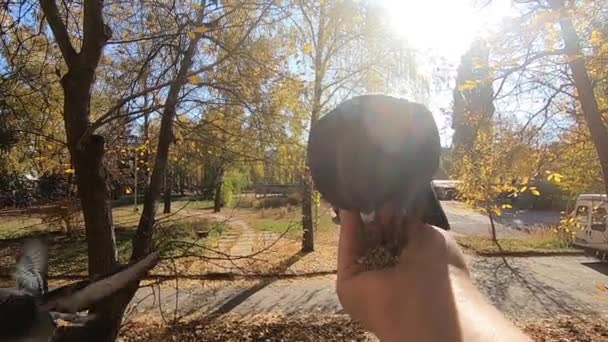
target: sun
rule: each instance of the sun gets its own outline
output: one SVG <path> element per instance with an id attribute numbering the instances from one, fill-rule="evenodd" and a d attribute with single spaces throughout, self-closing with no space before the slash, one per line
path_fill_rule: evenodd
<path id="1" fill-rule="evenodd" d="M 390 16 L 390 21 L 396 32 L 405 36 L 411 46 L 422 51 L 429 51 L 455 62 L 467 50 L 474 39 L 478 36 L 486 36 L 499 21 L 511 12 L 510 0 L 493 0 L 486 6 L 476 5 L 474 1 L 468 0 L 382 0 L 381 4 L 385 7 Z"/>

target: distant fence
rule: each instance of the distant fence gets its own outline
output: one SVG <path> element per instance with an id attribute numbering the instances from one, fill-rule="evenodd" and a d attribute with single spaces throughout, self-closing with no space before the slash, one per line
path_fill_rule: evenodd
<path id="1" fill-rule="evenodd" d="M 301 185 L 297 184 L 253 184 L 251 187 L 252 192 L 254 193 L 256 198 L 262 198 L 268 196 L 287 196 L 292 193 L 300 191 Z"/>

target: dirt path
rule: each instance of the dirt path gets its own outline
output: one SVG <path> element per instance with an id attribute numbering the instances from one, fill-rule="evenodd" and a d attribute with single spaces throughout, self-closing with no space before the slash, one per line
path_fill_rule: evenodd
<path id="1" fill-rule="evenodd" d="M 200 217 L 227 224 L 229 228 L 222 233 L 216 247 L 219 252 L 233 259 L 214 262 L 214 267 L 209 272 L 226 272 L 240 274 L 248 273 L 247 269 L 249 261 L 246 257 L 255 253 L 260 246 L 264 246 L 278 238 L 278 234 L 257 231 L 247 222 L 235 216 L 234 212 L 214 213 L 204 210 L 184 210 L 185 215 Z"/>
<path id="2" fill-rule="evenodd" d="M 560 314 L 580 315 L 593 314 L 608 315 L 608 292 L 600 290 L 608 281 L 608 265 L 598 263 L 592 258 L 567 256 L 561 257 L 508 258 L 496 258 L 467 256 L 474 280 L 492 303 L 509 316 L 522 319 L 537 318 L 550 318 Z M 241 281 L 235 282 L 224 281 L 202 283 L 198 286 L 178 290 L 179 314 L 184 316 L 214 313 L 249 314 L 269 313 L 286 314 L 307 314 L 318 312 L 333 314 L 342 312 L 335 291 L 335 275 L 284 280 Z M 172 288 L 161 288 L 162 305 L 167 314 L 172 313 L 175 307 L 176 291 Z M 138 309 L 136 316 L 150 310 L 158 310 L 158 301 L 144 300 Z M 137 293 L 136 298 L 151 296 L 151 289 L 142 289 Z"/>

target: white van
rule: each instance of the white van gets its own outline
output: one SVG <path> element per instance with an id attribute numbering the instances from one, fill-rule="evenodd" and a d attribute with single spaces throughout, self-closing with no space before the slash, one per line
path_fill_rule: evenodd
<path id="1" fill-rule="evenodd" d="M 576 231 L 573 244 L 581 247 L 588 251 L 594 252 L 594 254 L 604 260 L 608 257 L 608 240 L 607 223 L 608 197 L 604 194 L 582 194 L 577 198 L 574 214 L 581 226 L 581 229 Z"/>

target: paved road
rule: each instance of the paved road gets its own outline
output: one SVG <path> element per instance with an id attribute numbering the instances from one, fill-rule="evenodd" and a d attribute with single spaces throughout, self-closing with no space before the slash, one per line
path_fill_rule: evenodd
<path id="1" fill-rule="evenodd" d="M 608 264 L 601 264 L 590 258 L 580 257 L 490 258 L 486 257 L 468 256 L 470 266 L 475 281 L 494 304 L 508 315 L 520 317 L 547 318 L 559 314 L 608 314 L 608 291 L 601 291 L 608 282 Z M 179 290 L 179 305 L 178 313 L 183 316 L 195 316 L 213 313 L 236 313 L 242 315 L 264 313 L 291 314 L 308 314 L 316 312 L 331 313 L 341 313 L 342 309 L 335 293 L 335 276 L 316 277 L 285 280 L 274 280 L 205 283 Z M 145 288 L 137 292 L 133 304 L 144 298 L 135 311 L 134 318 L 148 312 L 158 313 L 158 299 L 154 300 L 151 289 Z M 170 317 L 175 307 L 175 289 L 166 287 L 161 290 L 162 299 L 161 304 L 166 316 Z M 153 294 L 158 298 L 158 292 Z"/>
<path id="2" fill-rule="evenodd" d="M 497 218 L 495 224 L 498 237 L 524 237 L 528 234 L 524 230 L 531 230 L 559 223 L 559 212 L 537 211 L 526 211 L 512 212 L 504 211 L 502 216 Z M 490 232 L 490 222 L 488 217 L 478 212 L 466 207 L 464 203 L 455 201 L 441 201 L 442 205 L 447 215 L 453 231 L 464 234 L 489 236 Z"/>

